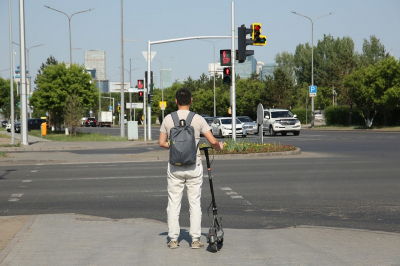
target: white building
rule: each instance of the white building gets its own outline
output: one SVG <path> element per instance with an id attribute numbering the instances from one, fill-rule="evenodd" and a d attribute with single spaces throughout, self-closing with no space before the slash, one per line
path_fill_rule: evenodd
<path id="1" fill-rule="evenodd" d="M 85 65 L 86 69 L 95 69 L 96 71 L 96 79 L 101 80 L 106 80 L 106 53 L 105 51 L 93 50 L 88 50 L 90 51 L 85 51 Z"/>

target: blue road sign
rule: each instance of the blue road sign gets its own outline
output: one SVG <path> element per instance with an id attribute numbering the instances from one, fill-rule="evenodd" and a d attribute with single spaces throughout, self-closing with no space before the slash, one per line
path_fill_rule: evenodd
<path id="1" fill-rule="evenodd" d="M 315 86 L 309 86 L 309 96 L 311 97 L 315 97 L 317 93 L 317 86 L 313 85 Z"/>
<path id="2" fill-rule="evenodd" d="M 109 106 L 109 111 L 112 111 L 113 110 L 113 106 Z"/>
<path id="3" fill-rule="evenodd" d="M 118 106 L 120 106 L 120 102 L 118 102 Z"/>

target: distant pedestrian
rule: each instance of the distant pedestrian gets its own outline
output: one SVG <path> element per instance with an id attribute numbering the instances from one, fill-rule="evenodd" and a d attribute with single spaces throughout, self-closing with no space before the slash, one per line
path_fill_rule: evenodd
<path id="1" fill-rule="evenodd" d="M 189 234 L 192 239 L 191 246 L 194 249 L 202 248 L 204 244 L 200 242 L 202 213 L 201 210 L 201 191 L 203 180 L 203 170 L 199 148 L 197 148 L 197 156 L 196 163 L 192 165 L 174 165 L 168 162 L 167 176 L 168 186 L 168 203 L 167 212 L 168 234 L 170 240 L 168 244 L 169 248 L 173 249 L 178 247 L 178 240 L 180 232 L 179 218 L 181 206 L 181 202 L 184 188 L 186 184 L 189 205 L 190 217 L 190 225 Z M 200 134 L 203 134 L 204 136 L 215 150 L 222 150 L 223 146 L 223 142 L 219 142 L 212 134 L 209 126 L 202 116 L 195 114 L 190 125 L 194 128 L 196 144 L 198 145 L 200 138 Z M 185 121 L 190 112 L 190 105 L 193 99 L 189 90 L 185 88 L 181 88 L 176 93 L 176 97 L 175 101 L 178 107 L 177 116 Z M 169 140 L 171 129 L 175 126 L 171 113 L 164 118 L 160 129 L 159 146 L 168 149 L 170 148 Z"/>

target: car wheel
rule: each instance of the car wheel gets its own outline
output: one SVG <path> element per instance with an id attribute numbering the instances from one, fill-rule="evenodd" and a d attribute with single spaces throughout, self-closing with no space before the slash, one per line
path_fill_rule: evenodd
<path id="1" fill-rule="evenodd" d="M 275 136 L 276 134 L 276 133 L 271 125 L 269 129 L 270 136 Z"/>
<path id="2" fill-rule="evenodd" d="M 219 137 L 223 138 L 222 130 L 219 130 Z"/>
<path id="3" fill-rule="evenodd" d="M 300 131 L 297 131 L 293 132 L 294 136 L 298 136 L 300 133 Z"/>
<path id="4" fill-rule="evenodd" d="M 281 132 L 282 136 L 286 136 L 287 134 L 287 132 L 282 132 L 282 134 Z"/>

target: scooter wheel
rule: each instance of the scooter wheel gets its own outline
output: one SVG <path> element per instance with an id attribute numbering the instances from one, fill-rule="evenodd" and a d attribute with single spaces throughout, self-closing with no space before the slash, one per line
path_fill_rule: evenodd
<path id="1" fill-rule="evenodd" d="M 223 238 L 218 238 L 217 241 L 219 243 L 223 243 Z"/>
<path id="2" fill-rule="evenodd" d="M 210 245 L 210 248 L 212 252 L 217 252 L 218 251 L 217 244 L 215 241 L 214 243 Z"/>

